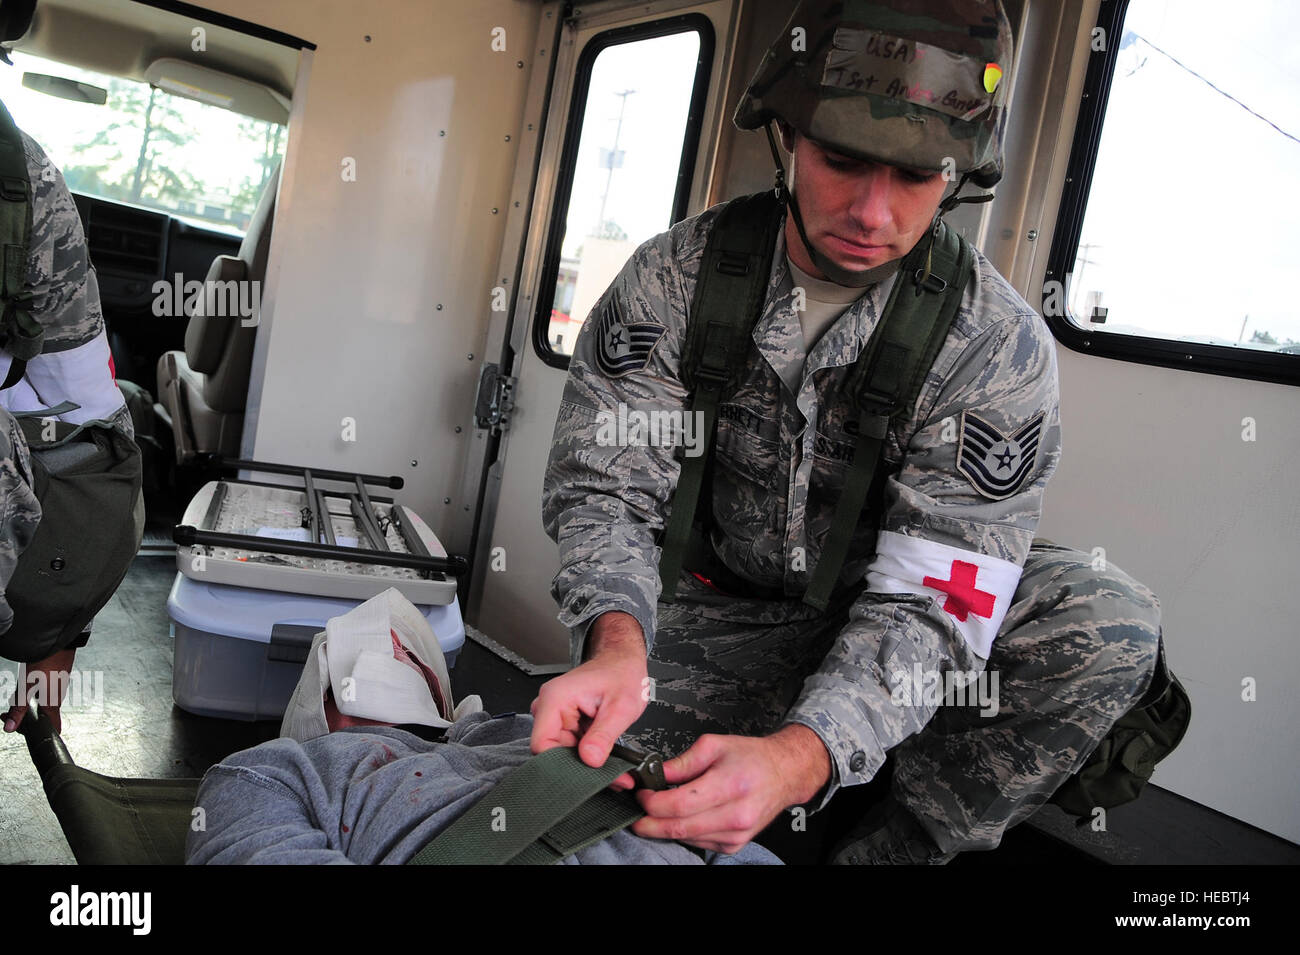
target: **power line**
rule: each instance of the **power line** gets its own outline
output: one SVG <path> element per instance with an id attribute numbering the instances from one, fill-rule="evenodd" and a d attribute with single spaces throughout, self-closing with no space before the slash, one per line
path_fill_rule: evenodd
<path id="1" fill-rule="evenodd" d="M 1184 64 L 1174 57 L 1139 34 L 1133 31 L 1128 31 L 1135 37 L 1188 73 L 1197 78 L 1213 89 L 1257 118 L 1266 123 L 1283 135 L 1295 142 L 1300 143 L 1300 139 L 1280 127 L 1236 98 L 1219 87 L 1202 75 Z"/>

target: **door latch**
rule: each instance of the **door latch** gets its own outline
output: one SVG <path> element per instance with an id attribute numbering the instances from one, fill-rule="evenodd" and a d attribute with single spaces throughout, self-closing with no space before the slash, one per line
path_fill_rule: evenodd
<path id="1" fill-rule="evenodd" d="M 518 379 L 500 373 L 500 368 L 496 363 L 483 365 L 476 398 L 475 411 L 476 427 L 497 432 L 505 430 L 509 427 L 510 414 L 513 408 L 513 393 Z"/>

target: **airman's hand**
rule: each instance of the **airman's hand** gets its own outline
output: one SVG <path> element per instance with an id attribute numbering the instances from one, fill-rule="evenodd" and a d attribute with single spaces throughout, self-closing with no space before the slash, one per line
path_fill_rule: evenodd
<path id="1" fill-rule="evenodd" d="M 786 808 L 810 801 L 830 779 L 830 759 L 823 743 L 809 728 L 793 724 L 766 738 L 708 734 L 700 737 L 688 751 L 664 764 L 666 780 L 678 788 L 657 792 L 642 790 L 636 796 L 647 815 L 632 826 L 633 832 L 643 837 L 679 840 L 690 845 L 730 854 L 737 852 Z"/>
<path id="2" fill-rule="evenodd" d="M 644 712 L 647 701 L 644 689 L 647 675 L 645 642 L 639 624 L 629 615 L 612 611 L 597 618 L 589 636 L 590 658 L 580 666 L 544 684 L 531 708 L 534 718 L 530 751 L 539 753 L 557 746 L 577 746 L 580 758 L 589 766 L 603 766 L 619 736 Z M 625 786 L 632 785 L 626 774 L 615 781 Z"/>
<path id="3" fill-rule="evenodd" d="M 60 704 L 69 684 L 69 677 L 74 661 L 76 649 L 70 648 L 56 652 L 48 657 L 25 666 L 25 678 L 17 688 L 3 717 L 3 729 L 6 733 L 15 731 L 23 719 L 30 701 L 36 702 L 41 712 L 47 714 L 56 732 L 61 732 Z M 58 699 L 53 697 L 51 690 L 57 690 Z"/>

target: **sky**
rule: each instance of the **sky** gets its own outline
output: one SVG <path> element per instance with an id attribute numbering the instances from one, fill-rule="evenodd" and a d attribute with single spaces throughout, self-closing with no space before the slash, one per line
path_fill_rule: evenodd
<path id="1" fill-rule="evenodd" d="M 1077 264 L 1071 300 L 1080 305 L 1088 292 L 1098 292 L 1109 313 L 1103 329 L 1121 326 L 1167 337 L 1232 342 L 1248 340 L 1256 329 L 1300 342 L 1300 316 L 1291 287 L 1300 257 L 1300 144 L 1193 75 L 1192 70 L 1293 137 L 1300 135 L 1300 6 L 1290 0 L 1238 0 L 1229 6 L 1208 0 L 1131 0 L 1125 24 L 1126 47 L 1119 56 L 1081 239 L 1089 263 Z"/>
<path id="2" fill-rule="evenodd" d="M 699 47 L 698 33 L 691 32 L 621 44 L 601 51 L 594 64 L 576 167 L 563 252 L 570 257 L 597 223 L 608 177 L 609 185 L 604 218 L 615 222 L 635 245 L 668 228 Z M 613 171 L 612 179 L 600 164 L 600 150 L 613 148 L 616 130 L 625 165 Z M 636 91 L 627 97 L 621 129 L 617 123 L 624 98 L 617 94 L 629 89 Z"/>

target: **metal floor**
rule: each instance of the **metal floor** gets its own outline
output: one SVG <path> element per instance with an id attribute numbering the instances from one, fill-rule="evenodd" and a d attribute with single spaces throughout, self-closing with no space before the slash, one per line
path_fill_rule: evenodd
<path id="1" fill-rule="evenodd" d="M 172 556 L 139 556 L 116 595 L 96 619 L 92 640 L 77 656 L 77 671 L 88 679 L 90 706 L 63 709 L 63 736 L 74 759 L 89 769 L 113 776 L 196 777 L 225 755 L 277 736 L 279 721 L 245 723 L 194 716 L 173 706 L 171 691 L 172 649 L 165 603 L 177 569 Z M 1064 814 L 1050 805 L 1025 824 L 1008 833 L 998 851 L 960 855 L 953 865 L 1158 863 L 1299 863 L 1300 848 L 1163 790 L 1151 787 L 1137 803 L 1111 810 L 1109 833 L 1077 832 Z M 45 797 L 21 736 L 13 732 L 0 739 L 0 864 L 73 863 L 72 857 Z M 456 697 L 478 692 L 490 712 L 525 712 L 545 677 L 530 677 L 477 644 L 467 641 L 451 674 Z"/>

